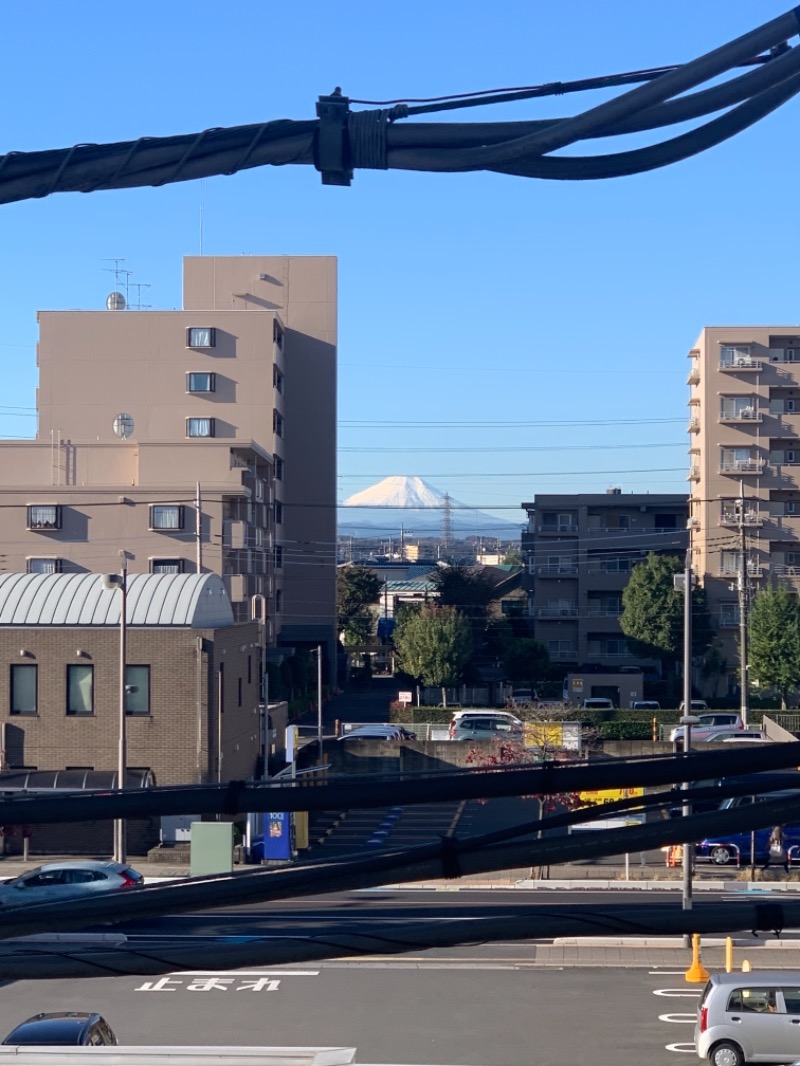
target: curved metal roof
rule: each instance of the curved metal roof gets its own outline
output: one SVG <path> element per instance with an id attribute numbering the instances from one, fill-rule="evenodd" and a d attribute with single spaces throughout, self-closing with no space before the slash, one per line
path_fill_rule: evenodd
<path id="1" fill-rule="evenodd" d="M 122 597 L 116 588 L 108 589 L 103 586 L 103 575 L 87 573 L 65 574 L 12 574 L 0 574 L 0 626 L 60 625 L 65 626 L 119 626 Z M 128 574 L 126 621 L 131 626 L 185 626 L 197 629 L 227 627 L 234 623 L 231 604 L 221 578 L 214 574 Z"/>

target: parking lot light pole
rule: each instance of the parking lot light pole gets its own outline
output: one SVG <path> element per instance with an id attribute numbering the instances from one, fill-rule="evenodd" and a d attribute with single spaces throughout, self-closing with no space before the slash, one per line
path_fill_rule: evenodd
<path id="1" fill-rule="evenodd" d="M 693 845 L 684 841 L 682 853 L 682 872 L 683 876 L 682 889 L 682 911 L 691 911 L 692 904 Z M 685 715 L 680 718 L 679 723 L 683 728 L 683 757 L 687 759 L 691 750 L 691 726 L 698 724 L 700 720 L 697 716 Z M 682 817 L 689 817 L 692 811 L 691 804 L 685 797 L 682 806 Z M 691 934 L 687 931 L 684 935 L 684 947 L 692 947 Z M 684 781 L 681 786 L 684 791 L 688 791 L 691 786 L 690 781 Z"/>
<path id="2" fill-rule="evenodd" d="M 127 556 L 122 552 L 120 574 L 102 575 L 103 586 L 108 589 L 118 589 L 120 593 L 119 652 L 119 672 L 118 693 L 119 699 L 117 787 L 119 791 L 124 788 L 127 775 L 126 692 L 127 624 Z M 126 821 L 122 818 L 114 819 L 114 861 L 122 863 L 126 862 Z"/>

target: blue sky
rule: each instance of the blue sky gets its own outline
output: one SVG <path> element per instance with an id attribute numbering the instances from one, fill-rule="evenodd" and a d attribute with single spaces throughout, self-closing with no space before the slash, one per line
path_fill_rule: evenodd
<path id="1" fill-rule="evenodd" d="M 488 174 L 446 175 L 361 171 L 350 189 L 324 187 L 312 167 L 273 168 L 203 182 L 205 254 L 331 254 L 340 257 L 340 500 L 390 474 L 417 474 L 454 498 L 506 518 L 523 518 L 518 505 L 541 492 L 686 491 L 687 352 L 703 325 L 798 322 L 797 205 L 800 101 L 795 100 L 747 132 L 699 157 L 655 173 L 603 182 L 549 183 Z M 47 0 L 6 10 L 0 88 L 5 104 L 0 153 L 172 134 L 279 118 L 312 118 L 317 96 L 339 85 L 354 99 L 421 97 L 579 78 L 688 60 L 789 9 L 788 0 L 509 0 L 500 4 L 408 1 L 400 5 L 247 2 L 229 7 L 206 0 L 141 1 L 135 5 Z M 165 188 L 64 195 L 0 207 L 0 359 L 5 369 L 0 434 L 9 437 L 34 435 L 36 310 L 54 308 L 101 308 L 113 284 L 109 257 L 123 257 L 144 303 L 164 309 L 181 305 L 181 256 L 200 252 L 200 184 L 182 183 Z M 593 93 L 458 113 L 461 120 L 521 119 L 573 113 L 602 99 Z"/>

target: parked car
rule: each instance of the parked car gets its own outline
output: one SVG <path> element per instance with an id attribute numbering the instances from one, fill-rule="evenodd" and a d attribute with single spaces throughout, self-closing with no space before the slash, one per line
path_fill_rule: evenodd
<path id="1" fill-rule="evenodd" d="M 715 865 L 727 865 L 733 863 L 749 863 L 752 854 L 757 865 L 763 865 L 768 857 L 771 828 L 767 827 L 753 831 L 727 833 L 708 838 L 695 845 L 695 857 L 700 861 L 708 861 Z M 785 845 L 789 861 L 800 861 L 800 825 L 787 825 L 783 828 Z M 798 794 L 790 792 L 777 792 L 767 795 L 752 797 L 739 797 L 723 802 L 722 809 L 743 805 L 740 801 L 757 802 L 769 799 L 790 798 Z"/>
<path id="2" fill-rule="evenodd" d="M 400 727 L 375 723 L 361 725 L 345 732 L 338 738 L 339 742 L 358 740 L 374 740 L 399 741 L 404 739 L 403 732 Z"/>
<path id="3" fill-rule="evenodd" d="M 451 730 L 450 739 L 457 741 L 468 740 L 521 739 L 523 730 L 522 723 L 516 724 L 505 719 L 493 716 L 489 717 L 465 717 L 457 721 Z"/>
<path id="4" fill-rule="evenodd" d="M 800 984 L 796 971 L 764 971 L 756 973 L 733 973 L 713 974 L 705 986 L 698 1006 L 694 1034 L 695 1046 L 698 1058 L 707 1060 L 710 1066 L 744 1066 L 744 1062 L 792 1062 L 800 1053 L 800 1025 L 796 1024 L 800 1015 Z"/>
<path id="5" fill-rule="evenodd" d="M 691 738 L 693 742 L 704 740 L 714 733 L 742 731 L 744 727 L 742 719 L 738 713 L 728 712 L 713 712 L 707 714 L 697 715 L 699 721 L 691 727 Z M 670 741 L 682 743 L 684 734 L 684 726 L 676 725 L 672 730 L 669 737 Z"/>
<path id="6" fill-rule="evenodd" d="M 80 1012 L 59 1012 L 57 1013 L 40 1013 L 19 1024 L 2 1041 L 2 1045 L 28 1045 L 45 1046 L 68 1045 L 117 1045 L 118 1041 L 112 1029 L 100 1014 Z"/>
<path id="7" fill-rule="evenodd" d="M 691 700 L 690 705 L 690 710 L 692 714 L 707 711 L 708 711 L 708 705 L 706 701 L 697 699 L 699 700 Z M 683 714 L 685 710 L 685 702 L 681 701 L 679 708 L 680 713 Z"/>
<path id="8" fill-rule="evenodd" d="M 641 700 L 632 702 L 632 709 L 651 712 L 660 711 L 661 707 L 659 701 L 651 700 Z"/>
<path id="9" fill-rule="evenodd" d="M 582 709 L 603 710 L 612 710 L 616 708 L 612 700 L 608 698 L 593 697 L 582 700 Z"/>
<path id="10" fill-rule="evenodd" d="M 144 883 L 143 875 L 128 865 L 115 862 L 84 860 L 74 860 L 42 865 L 13 880 L 0 883 L 0 907 L 19 906 L 109 891 L 115 891 L 141 887 Z"/>
<path id="11" fill-rule="evenodd" d="M 486 711 L 474 710 L 472 711 L 459 711 L 454 714 L 449 726 L 449 733 L 450 739 L 453 739 L 456 728 L 459 723 L 472 719 L 495 719 L 499 721 L 507 723 L 518 731 L 522 731 L 523 727 L 523 722 L 516 716 L 510 712 L 502 711 Z"/>

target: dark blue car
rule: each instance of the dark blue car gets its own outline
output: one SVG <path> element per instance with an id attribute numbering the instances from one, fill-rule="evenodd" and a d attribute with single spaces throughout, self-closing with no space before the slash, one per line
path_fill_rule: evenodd
<path id="1" fill-rule="evenodd" d="M 747 865 L 751 862 L 751 851 L 753 847 L 753 835 L 750 830 L 742 833 L 727 834 L 706 839 L 696 845 L 695 854 L 698 860 L 710 862 L 721 866 L 730 864 Z M 800 861 L 800 825 L 784 826 L 784 842 L 790 863 Z M 754 858 L 756 865 L 763 865 L 767 859 L 771 828 L 755 830 Z"/>

